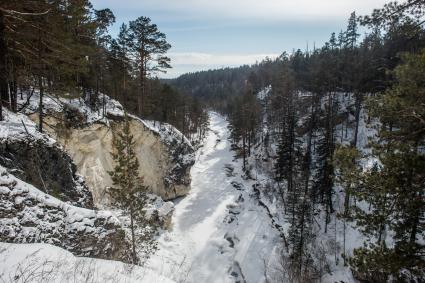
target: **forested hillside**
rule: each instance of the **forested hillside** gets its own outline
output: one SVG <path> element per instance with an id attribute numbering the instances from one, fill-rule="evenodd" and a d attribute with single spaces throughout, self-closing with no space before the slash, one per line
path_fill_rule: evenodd
<path id="1" fill-rule="evenodd" d="M 115 17 L 111 9 L 95 10 L 88 0 L 62 1 L 3 1 L 0 10 L 0 74 L 1 106 L 15 112 L 23 112 L 30 102 L 18 106 L 18 97 L 23 97 L 23 93 L 27 92 L 31 94 L 39 89 L 39 127 L 41 132 L 45 126 L 43 122 L 43 97 L 48 96 L 68 98 L 82 98 L 95 110 L 105 114 L 105 94 L 121 102 L 128 111 L 146 119 L 154 119 L 161 122 L 171 123 L 188 135 L 200 133 L 206 122 L 206 114 L 198 99 L 180 93 L 169 86 L 159 82 L 157 75 L 171 68 L 170 61 L 166 54 L 171 47 L 165 36 L 148 17 L 140 17 L 128 23 L 123 23 L 118 36 L 114 38 L 108 33 L 108 29 L 115 21 Z M 30 94 L 27 99 L 32 99 Z"/>
<path id="2" fill-rule="evenodd" d="M 108 280 L 134 281 L 159 279 L 171 282 L 156 272 L 140 267 L 137 274 L 114 270 L 143 265 L 155 251 L 160 232 L 170 229 L 174 205 L 170 200 L 186 195 L 190 189 L 190 170 L 194 163 L 194 145 L 198 146 L 205 136 L 208 125 L 208 113 L 198 99 L 180 93 L 174 88 L 159 81 L 158 75 L 172 67 L 167 53 L 171 47 L 164 33 L 147 17 L 142 16 L 122 25 L 117 37 L 113 39 L 108 30 L 116 20 L 111 9 L 96 10 L 88 0 L 66 0 L 40 1 L 26 0 L 22 1 L 0 1 L 0 243 L 0 282 L 97 282 Z M 80 257 L 89 257 L 90 263 L 81 265 Z M 19 250 L 9 255 L 10 249 Z M 63 256 L 71 260 L 66 264 Z"/>
<path id="3" fill-rule="evenodd" d="M 350 266 L 356 278 L 366 282 L 422 282 L 424 278 L 424 203 L 425 165 L 424 146 L 425 141 L 424 106 L 425 58 L 424 1 L 409 0 L 403 3 L 391 3 L 365 17 L 352 13 L 345 29 L 330 35 L 330 39 L 323 47 L 283 54 L 279 58 L 240 68 L 206 71 L 182 76 L 173 82 L 182 92 L 201 96 L 213 107 L 228 117 L 235 152 L 242 160 L 246 176 L 256 179 L 259 167 L 264 167 L 273 181 L 259 188 L 274 195 L 273 205 L 279 206 L 278 213 L 289 227 L 284 237 L 282 252 L 285 273 L 280 280 L 292 282 L 310 282 L 340 266 Z"/>
<path id="4" fill-rule="evenodd" d="M 235 62 L 256 58 L 259 54 L 247 55 L 244 37 L 248 33 L 258 53 L 278 41 L 262 42 L 258 33 L 279 36 L 272 25 L 296 23 L 300 33 L 306 35 L 304 24 L 320 19 L 316 32 L 322 32 L 323 18 L 334 16 L 356 1 L 339 0 L 337 5 L 330 0 L 318 1 L 306 0 L 292 5 L 292 1 L 225 1 L 118 1 L 116 17 L 110 8 L 96 9 L 101 1 L 77 0 L 0 0 L 0 282 L 122 282 L 289 283 L 425 282 L 425 0 L 407 0 L 392 2 L 363 15 L 352 11 L 345 26 L 326 36 L 325 43 L 285 52 L 252 64 L 209 70 L 201 66 L 220 66 L 223 59 Z M 176 68 L 193 71 L 172 79 L 163 75 L 174 66 L 170 58 L 177 58 Z M 253 21 L 259 16 L 270 15 L 265 25 Z M 144 9 L 151 12 L 156 24 L 148 17 L 138 14 Z M 170 37 L 181 44 L 173 54 Z M 200 35 L 208 35 L 207 45 L 198 44 Z M 214 18 L 203 21 L 203 10 L 208 10 Z M 226 10 L 238 6 L 234 15 Z M 295 13 L 294 7 L 307 13 Z M 332 7 L 331 14 L 323 7 Z M 225 66 L 240 65 L 229 62 Z"/>

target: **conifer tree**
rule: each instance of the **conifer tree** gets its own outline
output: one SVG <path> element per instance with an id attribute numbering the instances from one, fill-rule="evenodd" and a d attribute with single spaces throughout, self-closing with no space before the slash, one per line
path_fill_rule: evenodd
<path id="1" fill-rule="evenodd" d="M 358 32 L 357 34 L 358 28 L 356 14 L 355 12 L 352 12 L 348 21 L 348 24 L 347 29 L 345 33 L 345 47 L 350 49 L 354 49 L 354 46 L 355 48 L 357 41 L 357 39 L 359 36 Z"/>
<path id="2" fill-rule="evenodd" d="M 351 217 L 361 231 L 370 239 L 364 247 L 356 249 L 353 257 L 348 261 L 354 270 L 370 280 L 375 281 L 387 281 L 391 276 L 399 282 L 410 282 L 411 278 L 424 276 L 424 271 L 425 262 L 423 256 L 424 248 L 423 241 L 425 203 L 424 199 L 425 189 L 425 157 L 422 149 L 425 142 L 425 106 L 423 93 L 425 89 L 425 52 L 415 55 L 404 55 L 404 64 L 396 68 L 395 75 L 397 82 L 393 87 L 383 94 L 371 100 L 369 107 L 371 116 L 379 119 L 382 124 L 379 130 L 378 141 L 372 143 L 373 153 L 379 160 L 371 169 L 364 171 L 360 168 L 353 168 L 353 163 L 340 161 L 341 175 L 344 184 L 355 184 L 355 188 L 349 190 L 359 203 L 367 203 L 369 207 L 351 206 Z M 388 242 L 387 235 L 392 235 L 392 240 Z"/>
<path id="3" fill-rule="evenodd" d="M 355 148 L 351 147 L 344 147 L 340 146 L 335 150 L 334 157 L 334 165 L 337 172 L 335 175 L 336 183 L 342 187 L 344 195 L 344 204 L 343 211 L 338 216 L 342 219 L 343 223 L 343 247 L 342 256 L 344 261 L 344 265 L 348 264 L 347 263 L 346 248 L 346 235 L 347 221 L 352 220 L 350 211 L 351 205 L 351 195 L 355 193 L 356 187 L 360 186 L 360 173 L 358 169 L 358 164 L 355 164 L 359 158 L 359 152 Z"/>
<path id="4" fill-rule="evenodd" d="M 282 108 L 280 125 L 281 129 L 278 149 L 277 154 L 277 159 L 275 165 L 276 177 L 278 181 L 284 179 L 288 182 L 287 187 L 288 192 L 292 192 L 293 188 L 293 170 L 295 166 L 296 150 L 296 122 L 297 120 L 295 104 L 296 106 L 296 94 L 294 78 L 291 70 L 286 66 L 284 66 L 278 84 L 274 86 L 274 93 Z"/>
<path id="5" fill-rule="evenodd" d="M 144 100 L 147 94 L 147 78 L 151 73 L 164 72 L 169 68 L 171 68 L 170 64 L 170 59 L 165 55 L 171 46 L 166 40 L 166 36 L 164 33 L 160 32 L 156 24 L 151 23 L 151 19 L 147 17 L 140 17 L 137 19 L 130 22 L 127 36 L 129 44 L 128 45 L 136 60 L 136 67 L 139 73 L 140 87 L 140 92 L 138 108 L 138 114 L 143 116 Z"/>
<path id="6" fill-rule="evenodd" d="M 142 245 L 147 255 L 156 249 L 156 243 L 153 237 L 156 229 L 146 215 L 146 207 L 148 199 L 147 192 L 148 187 L 143 184 L 143 178 L 139 176 L 139 163 L 135 151 L 135 143 L 134 138 L 130 131 L 130 123 L 127 114 L 125 114 L 125 122 L 122 131 L 118 133 L 114 141 L 114 151 L 112 155 L 115 165 L 114 170 L 109 173 L 113 182 L 113 187 L 109 190 L 113 204 L 123 211 L 124 214 L 129 217 L 132 249 L 131 253 L 133 264 L 139 263 L 137 252 L 137 247 Z"/>
<path id="7" fill-rule="evenodd" d="M 248 82 L 245 86 L 245 92 L 240 96 L 235 98 L 231 105 L 232 107 L 230 118 L 231 122 L 231 135 L 234 144 L 240 148 L 240 154 L 242 155 L 243 163 L 243 170 L 247 170 L 247 159 L 251 153 L 251 148 L 255 141 L 255 133 L 259 123 L 260 109 L 255 93 L 254 93 L 251 85 Z M 238 145 L 241 141 L 241 147 Z"/>

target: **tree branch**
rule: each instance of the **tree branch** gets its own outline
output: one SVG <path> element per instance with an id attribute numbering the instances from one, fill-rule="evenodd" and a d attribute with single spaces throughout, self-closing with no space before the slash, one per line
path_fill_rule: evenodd
<path id="1" fill-rule="evenodd" d="M 50 9 L 44 12 L 36 13 L 32 13 L 20 12 L 13 10 L 8 10 L 0 7 L 0 10 L 5 13 L 11 14 L 15 14 L 23 16 L 42 16 L 47 14 L 50 13 Z"/>

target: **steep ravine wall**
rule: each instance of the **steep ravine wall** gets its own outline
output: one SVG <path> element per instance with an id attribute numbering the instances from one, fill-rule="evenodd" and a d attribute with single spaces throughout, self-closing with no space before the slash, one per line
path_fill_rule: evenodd
<path id="1" fill-rule="evenodd" d="M 193 164 L 193 150 L 190 145 L 177 138 L 165 141 L 159 133 L 150 128 L 140 120 L 130 117 L 130 128 L 136 143 L 135 151 L 140 164 L 139 174 L 143 177 L 145 185 L 149 186 L 151 192 L 160 196 L 166 201 L 187 194 L 190 188 L 190 168 Z M 109 204 L 109 198 L 105 188 L 112 186 L 112 182 L 108 172 L 113 169 L 114 164 L 110 154 L 113 150 L 113 138 L 122 127 L 124 122 L 122 117 L 116 117 L 105 123 L 100 121 L 88 125 L 71 127 L 64 129 L 58 124 L 54 118 L 47 118 L 46 123 L 52 126 L 45 129 L 61 144 L 71 157 L 77 166 L 77 172 L 84 177 L 89 188 L 92 192 L 95 205 L 102 206 Z"/>
<path id="2" fill-rule="evenodd" d="M 4 120 L 0 122 L 0 242 L 15 243 L 47 243 L 61 247 L 78 256 L 84 256 L 130 262 L 128 252 L 130 245 L 126 236 L 126 229 L 120 219 L 116 217 L 114 212 L 98 210 L 94 210 L 92 195 L 85 182 L 83 177 L 76 173 L 76 167 L 71 158 L 56 141 L 47 135 L 39 132 L 35 124 L 26 115 L 10 112 L 4 109 Z M 159 201 L 152 209 L 158 208 L 158 220 L 164 223 L 167 219 L 165 214 L 171 210 Z"/>
<path id="3" fill-rule="evenodd" d="M 29 135 L 23 138 L 17 139 L 12 137 L 6 138 L 0 138 L 0 165 L 12 171 L 14 175 L 26 182 L 63 201 L 76 206 L 93 209 L 93 201 L 92 196 L 83 179 L 76 172 L 76 166 L 72 161 L 70 156 L 63 151 L 61 147 L 54 143 L 50 143 L 43 139 L 34 138 L 36 137 Z"/>
<path id="4" fill-rule="evenodd" d="M 128 252 L 129 246 L 126 235 L 127 221 L 125 217 L 120 217 L 118 211 L 108 211 L 109 199 L 105 189 L 112 184 L 108 171 L 113 170 L 113 161 L 111 157 L 112 146 L 114 138 L 123 125 L 124 119 L 122 115 L 91 121 L 78 109 L 72 113 L 75 119 L 67 119 L 66 115 L 60 116 L 62 112 L 49 113 L 45 120 L 46 133 L 40 133 L 36 126 L 37 116 L 32 117 L 32 121 L 25 115 L 4 111 L 4 120 L 0 122 L 0 242 L 17 243 L 49 243 L 66 249 L 76 255 L 129 262 Z M 159 128 L 136 118 L 131 118 L 130 127 L 136 141 L 136 150 L 140 164 L 140 174 L 145 178 L 145 182 L 156 195 L 150 195 L 150 202 L 146 208 L 152 219 L 163 229 L 170 229 L 173 203 L 163 201 L 158 195 L 168 199 L 187 193 L 190 183 L 189 170 L 194 161 L 192 148 L 180 133 L 170 126 Z"/>
<path id="5" fill-rule="evenodd" d="M 92 210 L 73 206 L 40 191 L 36 188 L 8 173 L 7 169 L 0 165 L 0 242 L 15 243 L 47 243 L 64 248 L 76 255 L 106 259 L 119 260 L 125 262 L 131 262 L 128 252 L 130 245 L 125 235 L 125 231 L 118 219 L 110 211 Z"/>

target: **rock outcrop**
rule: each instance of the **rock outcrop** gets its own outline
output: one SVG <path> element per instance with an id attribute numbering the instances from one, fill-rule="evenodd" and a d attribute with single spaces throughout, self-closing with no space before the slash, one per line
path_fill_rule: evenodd
<path id="1" fill-rule="evenodd" d="M 77 172 L 83 176 L 93 195 L 95 206 L 107 206 L 109 202 L 109 197 L 106 192 L 106 188 L 112 186 L 112 180 L 107 172 L 112 170 L 114 165 L 110 154 L 113 150 L 113 141 L 116 134 L 122 129 L 124 121 L 124 113 L 120 104 L 112 99 L 107 98 L 106 113 L 104 117 L 97 112 L 93 112 L 82 102 L 75 100 L 64 102 L 60 105 L 50 105 L 50 115 L 44 119 L 48 125 L 46 129 L 52 137 L 60 143 L 71 157 L 77 168 Z M 129 116 L 130 122 L 130 129 L 136 143 L 135 151 L 140 164 L 139 173 L 143 178 L 145 183 L 153 194 L 157 194 L 165 200 L 170 200 L 187 194 L 190 189 L 190 169 L 194 162 L 194 150 L 189 142 L 180 132 L 170 125 L 141 120 L 133 116 Z M 34 121 L 38 119 L 36 115 L 30 116 Z"/>
<path id="2" fill-rule="evenodd" d="M 77 169 L 71 158 L 56 142 L 46 135 L 38 132 L 35 128 L 35 124 L 24 115 L 7 112 L 8 118 L 4 121 L 0 123 L 0 165 L 5 167 L 20 179 L 61 200 L 70 204 L 86 208 L 93 208 L 93 202 L 92 195 L 81 176 L 76 173 Z"/>
<path id="3" fill-rule="evenodd" d="M 145 184 L 149 187 L 151 192 L 158 195 L 167 200 L 186 195 L 190 187 L 190 178 L 189 171 L 194 161 L 184 162 L 184 160 L 178 159 L 186 154 L 191 154 L 191 148 L 180 143 L 176 140 L 174 144 L 165 144 L 158 133 L 148 128 L 141 120 L 131 119 L 130 124 L 130 129 L 136 143 L 135 150 L 140 164 L 139 173 L 143 178 Z M 115 120 L 107 124 L 103 123 L 95 123 L 79 128 L 70 128 L 67 135 L 57 135 L 57 132 L 50 132 L 71 156 L 78 168 L 78 173 L 84 177 L 93 194 L 95 203 L 99 205 L 103 205 L 108 203 L 108 196 L 106 193 L 106 188 L 112 186 L 112 181 L 108 173 L 113 169 L 114 164 L 110 153 L 113 151 L 113 142 L 114 136 L 122 129 L 123 121 Z"/>
<path id="4" fill-rule="evenodd" d="M 68 102 L 46 99 L 45 133 L 39 133 L 36 124 L 37 116 L 29 116 L 4 111 L 4 120 L 0 122 L 0 241 L 12 243 L 46 243 L 61 247 L 71 252 L 75 255 L 130 262 L 127 221 L 120 213 L 93 209 L 101 207 L 108 208 L 110 203 L 106 190 L 112 184 L 108 171 L 112 170 L 114 165 L 111 156 L 113 149 L 113 141 L 125 122 L 123 110 L 117 102 L 109 99 L 105 117 L 91 110 L 77 99 Z M 146 209 L 154 221 L 161 227 L 167 229 L 171 227 L 171 218 L 174 207 L 173 203 L 162 200 L 185 195 L 190 187 L 190 169 L 194 162 L 194 150 L 185 137 L 170 125 L 162 125 L 158 127 L 152 123 L 130 116 L 130 128 L 136 142 L 136 150 L 140 165 L 140 174 L 151 190 L 150 202 Z M 27 114 L 34 113 L 31 104 Z"/>
<path id="5" fill-rule="evenodd" d="M 71 204 L 87 208 L 93 208 L 93 203 L 92 196 L 81 176 L 76 174 L 76 167 L 69 156 L 57 144 L 49 144 L 42 140 L 33 138 L 29 136 L 23 139 L 0 139 L 0 165 L 10 169 L 20 179 L 31 184 L 49 194 L 55 197 Z"/>
<path id="6" fill-rule="evenodd" d="M 117 260 L 130 263 L 129 253 L 130 245 L 125 236 L 125 232 L 117 218 L 107 211 L 97 211 L 76 207 L 65 203 L 40 191 L 31 185 L 20 180 L 7 172 L 5 168 L 0 167 L 0 241 L 12 243 L 46 243 L 61 247 L 73 253 L 74 255 Z"/>

